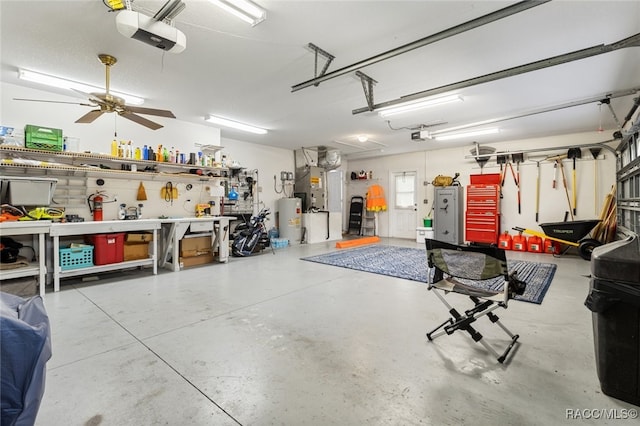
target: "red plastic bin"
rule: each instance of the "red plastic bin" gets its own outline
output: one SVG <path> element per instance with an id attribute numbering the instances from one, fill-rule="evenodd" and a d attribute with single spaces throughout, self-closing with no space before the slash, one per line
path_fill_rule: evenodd
<path id="1" fill-rule="evenodd" d="M 111 233 L 107 234 L 97 234 L 85 236 L 87 241 L 94 246 L 94 265 L 102 265 L 123 262 L 124 260 L 124 243 L 125 233 Z"/>

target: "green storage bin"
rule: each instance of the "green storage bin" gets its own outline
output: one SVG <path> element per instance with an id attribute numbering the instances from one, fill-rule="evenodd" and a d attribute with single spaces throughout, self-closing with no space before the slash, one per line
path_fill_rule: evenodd
<path id="1" fill-rule="evenodd" d="M 64 142 L 63 141 L 63 133 L 61 129 L 56 129 L 33 125 L 25 125 L 25 144 L 26 148 L 43 150 L 48 151 L 63 151 Z"/>

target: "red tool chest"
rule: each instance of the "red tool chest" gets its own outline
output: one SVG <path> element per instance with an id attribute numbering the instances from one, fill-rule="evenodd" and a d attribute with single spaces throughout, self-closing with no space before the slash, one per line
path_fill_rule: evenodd
<path id="1" fill-rule="evenodd" d="M 499 200 L 500 188 L 498 184 L 470 184 L 467 188 L 465 222 L 465 240 L 472 243 L 497 244 L 500 232 L 500 219 Z"/>

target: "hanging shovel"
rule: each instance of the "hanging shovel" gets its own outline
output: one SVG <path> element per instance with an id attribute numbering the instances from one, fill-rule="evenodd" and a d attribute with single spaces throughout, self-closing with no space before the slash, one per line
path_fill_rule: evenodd
<path id="1" fill-rule="evenodd" d="M 567 157 L 573 160 L 572 179 L 572 184 L 573 206 L 573 215 L 577 214 L 576 209 L 577 211 L 577 192 L 576 169 L 576 159 L 581 158 L 581 148 L 570 148 L 567 153 Z"/>
<path id="2" fill-rule="evenodd" d="M 598 215 L 598 182 L 597 163 L 597 159 L 602 149 L 603 148 L 589 148 L 590 151 L 593 157 L 594 161 L 594 198 L 595 214 Z"/>

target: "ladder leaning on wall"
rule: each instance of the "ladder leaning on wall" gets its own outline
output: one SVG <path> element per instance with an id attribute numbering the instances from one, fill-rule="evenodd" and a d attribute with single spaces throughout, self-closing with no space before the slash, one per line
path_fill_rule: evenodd
<path id="1" fill-rule="evenodd" d="M 363 214 L 362 221 L 361 236 L 373 236 L 377 235 L 377 213 L 373 211 L 367 210 L 365 207 Z"/>

